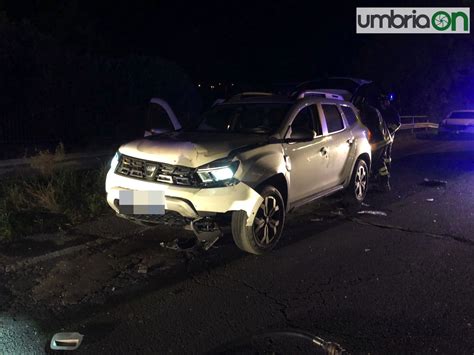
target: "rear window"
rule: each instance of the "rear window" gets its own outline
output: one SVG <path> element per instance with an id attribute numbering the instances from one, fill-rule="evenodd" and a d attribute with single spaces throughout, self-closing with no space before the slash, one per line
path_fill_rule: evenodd
<path id="1" fill-rule="evenodd" d="M 458 119 L 474 119 L 474 112 L 459 111 L 457 112 L 452 112 L 449 117 L 449 118 Z"/>
<path id="2" fill-rule="evenodd" d="M 330 133 L 342 130 L 344 127 L 342 117 L 336 105 L 330 104 L 323 104 L 322 107 L 326 121 L 328 130 L 328 133 Z"/>
<path id="3" fill-rule="evenodd" d="M 341 106 L 341 108 L 344 114 L 349 126 L 351 126 L 357 121 L 357 117 L 355 113 L 351 107 L 345 106 Z"/>

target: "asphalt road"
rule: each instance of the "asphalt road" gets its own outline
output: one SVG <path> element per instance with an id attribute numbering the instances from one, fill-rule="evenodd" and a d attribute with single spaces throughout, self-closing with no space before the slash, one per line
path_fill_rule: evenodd
<path id="1" fill-rule="evenodd" d="M 55 331 L 78 331 L 85 336 L 78 353 L 203 353 L 238 339 L 248 339 L 251 335 L 278 330 L 299 329 L 337 343 L 350 352 L 391 353 L 421 352 L 430 353 L 474 353 L 474 141 L 465 140 L 445 141 L 421 138 L 398 140 L 395 145 L 392 182 L 393 190 L 390 194 L 370 193 L 363 210 L 386 212 L 386 216 L 359 215 L 347 216 L 340 208 L 336 197 L 301 208 L 289 217 L 281 246 L 272 253 L 259 257 L 241 253 L 227 236 L 205 255 L 181 255 L 160 248 L 156 239 L 167 238 L 166 232 L 147 231 L 140 240 L 120 255 L 146 252 L 148 260 L 154 256 L 160 260 L 156 271 L 121 285 L 120 295 L 115 296 L 105 290 L 109 285 L 101 281 L 93 303 L 81 294 L 81 302 L 57 312 L 34 312 L 42 308 L 41 298 L 37 298 L 33 306 L 6 311 L 0 316 L 5 350 L 15 353 L 42 352 L 49 336 Z M 79 266 L 104 254 L 115 260 L 120 252 L 112 247 L 104 247 L 82 256 L 56 262 L 47 284 L 52 291 L 56 282 L 70 281 L 71 288 L 83 275 L 64 271 L 67 261 Z M 447 180 L 446 186 L 427 186 L 422 183 L 425 178 Z M 86 274 L 104 274 L 109 269 L 93 267 Z M 38 293 L 39 281 L 33 289 L 25 287 L 25 293 Z M 289 353 L 302 353 L 299 347 Z"/>

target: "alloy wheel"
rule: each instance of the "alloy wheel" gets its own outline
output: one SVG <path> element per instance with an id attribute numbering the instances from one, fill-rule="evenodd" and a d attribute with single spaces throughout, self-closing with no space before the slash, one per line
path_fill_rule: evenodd
<path id="1" fill-rule="evenodd" d="M 269 246 L 279 234 L 282 224 L 284 216 L 282 208 L 279 204 L 277 199 L 274 196 L 270 195 L 265 197 L 257 212 L 254 222 L 253 227 L 255 239 L 258 245 L 265 247 Z"/>
<path id="2" fill-rule="evenodd" d="M 368 173 L 364 165 L 359 165 L 356 172 L 354 184 L 354 192 L 357 199 L 358 201 L 362 200 L 365 196 L 367 190 L 368 184 Z"/>

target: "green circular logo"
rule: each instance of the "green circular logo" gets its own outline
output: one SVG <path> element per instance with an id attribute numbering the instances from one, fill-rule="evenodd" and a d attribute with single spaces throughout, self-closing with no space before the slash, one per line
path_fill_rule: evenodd
<path id="1" fill-rule="evenodd" d="M 443 11 L 439 11 L 434 14 L 433 14 L 431 22 L 432 22 L 432 25 L 436 30 L 443 31 L 447 30 L 450 27 L 451 23 L 451 18 L 449 14 L 447 12 Z"/>

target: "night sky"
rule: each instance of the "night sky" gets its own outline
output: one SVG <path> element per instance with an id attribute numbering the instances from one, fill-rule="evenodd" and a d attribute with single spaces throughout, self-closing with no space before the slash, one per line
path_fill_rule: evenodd
<path id="1" fill-rule="evenodd" d="M 341 74 L 350 71 L 351 58 L 357 49 L 369 39 L 355 34 L 355 3 L 343 3 L 336 1 L 301 1 L 261 0 L 252 2 L 232 1 L 143 1 L 39 0 L 35 1 L 9 0 L 3 5 L 9 17 L 17 20 L 26 19 L 34 24 L 42 31 L 61 39 L 63 44 L 86 51 L 102 52 L 108 55 L 122 55 L 130 53 L 157 55 L 175 62 L 182 66 L 194 80 L 248 80 L 252 78 L 291 80 L 336 73 Z M 369 3 L 357 2 L 357 6 L 370 6 Z M 397 5 L 408 5 L 400 0 Z"/>
<path id="2" fill-rule="evenodd" d="M 300 1 L 262 0 L 252 2 L 232 1 L 146 1 L 38 0 L 34 1 L 8 0 L 3 4 L 9 17 L 17 20 L 24 19 L 30 21 L 42 31 L 60 39 L 63 45 L 85 51 L 99 52 L 108 55 L 123 55 L 134 53 L 159 56 L 177 63 L 196 81 L 205 80 L 249 80 L 254 79 L 297 80 L 324 75 L 343 75 L 351 73 L 354 57 L 374 40 L 383 40 L 383 37 L 355 35 L 355 6 L 382 6 L 381 2 Z M 390 6 L 437 6 L 435 1 L 390 1 Z M 437 5 L 452 6 L 469 6 L 470 1 L 446 2 Z"/>
<path id="3" fill-rule="evenodd" d="M 344 2 L 340 1 L 294 1 L 271 0 L 247 1 L 188 1 L 62 0 L 0 0 L 0 33 L 2 90 L 0 103 L 3 112 L 9 112 L 11 122 L 17 122 L 19 117 L 27 123 L 33 117 L 44 117 L 50 124 L 41 123 L 41 127 L 54 127 L 66 117 L 80 125 L 85 116 L 100 126 L 103 122 L 131 122 L 131 118 L 142 117 L 149 98 L 157 96 L 165 99 L 184 117 L 194 117 L 218 98 L 224 98 L 238 91 L 274 90 L 285 85 L 330 76 L 349 76 L 373 80 L 387 92 L 394 93 L 398 107 L 403 114 L 430 114 L 437 118 L 458 107 L 474 107 L 474 47 L 473 34 L 456 34 L 364 35 L 356 34 L 356 7 L 370 7 L 386 5 L 393 7 L 472 7 L 473 0 L 439 1 L 430 0 L 409 1 L 405 0 Z M 64 137 L 66 133 L 44 132 L 45 136 Z M 77 128 L 69 134 L 74 142 Z"/>

